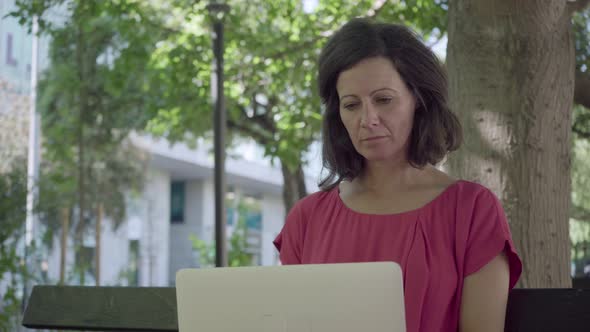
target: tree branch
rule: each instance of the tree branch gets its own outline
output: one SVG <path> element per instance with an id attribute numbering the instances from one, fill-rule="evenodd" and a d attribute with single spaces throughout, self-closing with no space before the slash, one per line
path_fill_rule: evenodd
<path id="1" fill-rule="evenodd" d="M 273 116 L 272 110 L 274 106 L 278 104 L 278 99 L 275 95 L 271 95 L 269 96 L 268 97 L 268 102 L 266 106 L 265 107 L 265 113 L 263 114 L 264 118 L 262 119 L 261 120 L 264 125 L 265 128 L 271 132 L 275 133 L 277 129 L 276 127 L 276 123 Z"/>
<path id="2" fill-rule="evenodd" d="M 263 145 L 268 145 L 272 139 L 272 135 L 265 135 L 265 130 L 257 130 L 250 125 L 249 124 L 253 122 L 257 124 L 264 129 L 267 129 L 256 120 L 252 118 L 248 117 L 245 111 L 242 107 L 239 107 L 241 114 L 242 119 L 238 119 L 237 121 L 232 119 L 228 119 L 227 123 L 229 129 L 236 130 L 247 136 L 248 136 L 255 140 L 258 144 Z"/>
<path id="3" fill-rule="evenodd" d="M 590 4 L 590 0 L 569 0 L 568 3 L 570 13 L 578 12 L 583 10 Z"/>
<path id="4" fill-rule="evenodd" d="M 590 71 L 582 72 L 577 69 L 575 77 L 574 102 L 585 107 L 590 109 Z M 590 2 L 590 0 L 587 1 Z"/>
<path id="5" fill-rule="evenodd" d="M 244 108 L 240 106 L 240 113 L 243 118 L 243 122 L 253 122 L 270 133 L 276 133 L 276 127 L 273 121 L 269 116 L 269 109 L 268 105 L 260 104 L 256 99 L 256 92 L 252 96 L 252 105 L 254 116 L 249 116 Z M 261 108 L 264 108 L 264 112 L 260 113 L 257 111 Z"/>
<path id="6" fill-rule="evenodd" d="M 228 129 L 233 130 L 235 130 L 255 140 L 258 144 L 265 145 L 269 141 L 259 132 L 242 123 L 229 119 L 228 118 L 227 126 L 228 124 Z"/>

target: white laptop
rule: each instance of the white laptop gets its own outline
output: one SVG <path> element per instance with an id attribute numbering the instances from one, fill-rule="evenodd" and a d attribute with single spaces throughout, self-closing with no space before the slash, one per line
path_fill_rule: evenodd
<path id="1" fill-rule="evenodd" d="M 361 263 L 257 267 L 191 269 L 179 270 L 176 277 L 178 324 L 179 332 L 405 332 L 405 320 L 402 273 L 398 264 L 391 262 Z"/>

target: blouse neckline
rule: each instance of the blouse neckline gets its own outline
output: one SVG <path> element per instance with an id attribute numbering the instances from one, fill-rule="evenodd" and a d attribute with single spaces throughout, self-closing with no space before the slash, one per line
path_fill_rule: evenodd
<path id="1" fill-rule="evenodd" d="M 396 213 L 379 214 L 377 213 L 369 213 L 357 211 L 347 206 L 340 196 L 340 189 L 338 184 L 332 191 L 332 194 L 336 196 L 336 198 L 338 205 L 349 213 L 363 217 L 378 218 L 389 217 L 387 218 L 409 216 L 417 214 L 429 208 L 444 197 L 454 188 L 460 183 L 464 180 L 457 180 L 445 188 L 444 190 L 431 200 L 425 204 L 417 208 L 409 210 Z"/>

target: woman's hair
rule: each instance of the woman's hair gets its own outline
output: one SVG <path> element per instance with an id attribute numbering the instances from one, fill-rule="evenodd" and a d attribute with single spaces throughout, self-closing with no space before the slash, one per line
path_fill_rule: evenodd
<path id="1" fill-rule="evenodd" d="M 406 27 L 394 24 L 373 23 L 365 19 L 354 19 L 346 24 L 329 39 L 319 56 L 319 93 L 325 109 L 323 120 L 323 167 L 330 173 L 320 181 L 320 187 L 324 190 L 331 190 L 344 179 L 352 179 L 361 174 L 364 166 L 364 158 L 355 149 L 341 120 L 339 110 L 339 98 L 336 85 L 340 74 L 365 59 L 375 57 L 384 57 L 390 60 L 410 91 L 416 99 L 416 109 L 410 137 L 408 156 L 409 163 L 414 167 L 421 168 L 428 164 L 434 165 L 441 161 L 449 152 L 458 149 L 462 141 L 462 130 L 458 118 L 449 110 L 446 72 L 435 54 L 423 44 L 415 33 Z"/>

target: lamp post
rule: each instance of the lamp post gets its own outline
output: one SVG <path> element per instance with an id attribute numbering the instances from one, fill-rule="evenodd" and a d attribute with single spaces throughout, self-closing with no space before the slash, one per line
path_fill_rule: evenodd
<path id="1" fill-rule="evenodd" d="M 226 125 L 226 112 L 224 102 L 224 94 L 223 57 L 224 53 L 223 38 L 223 23 L 225 15 L 229 10 L 229 5 L 216 1 L 211 1 L 207 6 L 213 25 L 213 45 L 215 64 L 215 82 L 211 82 L 214 91 L 213 98 L 215 102 L 214 123 L 214 153 L 215 157 L 214 174 L 215 200 L 215 255 L 216 267 L 222 267 L 227 266 L 227 255 L 225 205 L 225 147 Z"/>
<path id="2" fill-rule="evenodd" d="M 38 16 L 33 16 L 32 35 L 31 83 L 30 90 L 29 122 L 28 145 L 27 174 L 26 214 L 25 227 L 24 262 L 29 274 L 34 272 L 36 268 L 33 263 L 33 259 L 32 244 L 38 232 L 37 227 L 37 220 L 34 210 L 34 205 L 38 194 L 37 185 L 39 174 L 39 154 L 40 118 L 36 108 L 37 92 L 38 66 L 38 50 L 39 40 L 38 33 L 39 29 L 38 20 Z M 26 306 L 29 293 L 33 285 L 33 281 L 27 275 L 23 283 L 23 292 L 22 311 Z"/>

